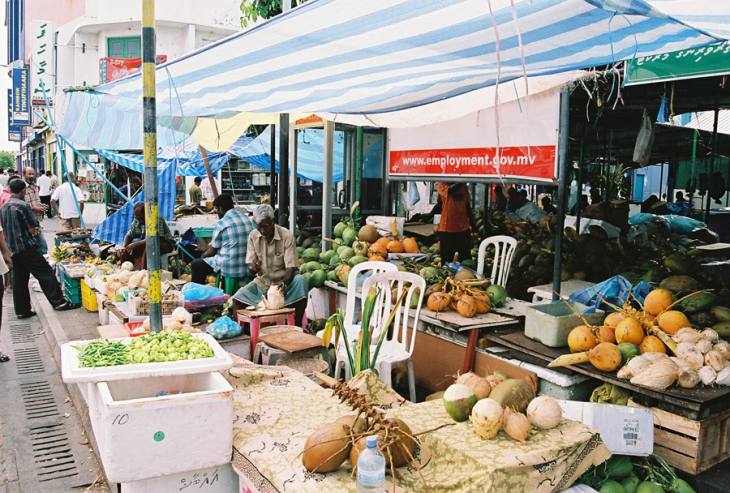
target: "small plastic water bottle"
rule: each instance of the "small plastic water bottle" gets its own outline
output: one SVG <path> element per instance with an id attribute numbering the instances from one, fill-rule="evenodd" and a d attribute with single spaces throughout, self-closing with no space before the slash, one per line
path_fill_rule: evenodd
<path id="1" fill-rule="evenodd" d="M 377 492 L 382 493 L 385 489 L 385 458 L 379 450 L 377 446 L 378 441 L 377 436 L 371 435 L 366 438 L 366 444 L 367 448 L 360 453 L 357 463 L 357 493 L 364 493 Z"/>

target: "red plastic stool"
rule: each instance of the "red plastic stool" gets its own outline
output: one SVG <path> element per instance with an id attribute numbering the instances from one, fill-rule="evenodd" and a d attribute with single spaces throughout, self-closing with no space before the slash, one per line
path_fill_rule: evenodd
<path id="1" fill-rule="evenodd" d="M 278 310 L 265 310 L 243 309 L 237 311 L 237 321 L 242 327 L 244 323 L 249 324 L 250 334 L 251 354 L 253 355 L 257 344 L 260 327 L 264 324 L 271 323 L 275 325 L 286 325 L 295 326 L 295 312 L 294 308 L 283 308 Z"/>

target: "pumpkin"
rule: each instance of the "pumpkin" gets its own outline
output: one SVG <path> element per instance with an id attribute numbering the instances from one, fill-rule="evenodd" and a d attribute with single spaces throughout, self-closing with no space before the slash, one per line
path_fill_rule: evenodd
<path id="1" fill-rule="evenodd" d="M 390 240 L 386 237 L 380 237 L 374 242 L 370 242 L 374 245 L 378 245 L 380 249 L 384 249 L 386 252 L 389 241 Z"/>
<path id="2" fill-rule="evenodd" d="M 656 316 L 670 308 L 673 302 L 673 296 L 671 291 L 662 288 L 658 288 L 650 292 L 645 298 L 643 306 L 646 313 Z"/>
<path id="3" fill-rule="evenodd" d="M 491 301 L 489 297 L 486 293 L 480 292 L 475 292 L 471 295 L 476 304 L 476 310 L 477 314 L 484 314 L 489 312 L 491 308 Z"/>
<path id="4" fill-rule="evenodd" d="M 669 335 L 674 335 L 681 329 L 687 327 L 691 327 L 691 323 L 684 313 L 675 310 L 671 310 L 665 312 L 658 316 L 656 321 L 661 329 Z"/>
<path id="5" fill-rule="evenodd" d="M 615 329 L 620 322 L 625 318 L 624 314 L 621 312 L 613 312 L 606 317 L 604 321 L 604 325 L 612 327 Z"/>
<path id="6" fill-rule="evenodd" d="M 414 238 L 405 238 L 402 243 L 405 253 L 420 253 L 420 250 L 416 241 Z"/>
<path id="7" fill-rule="evenodd" d="M 649 335 L 644 338 L 639 346 L 641 354 L 648 353 L 666 353 L 666 348 L 662 341 L 657 337 L 653 335 Z"/>
<path id="8" fill-rule="evenodd" d="M 404 246 L 400 241 L 396 240 L 393 240 L 388 242 L 387 247 L 387 251 L 390 253 L 403 253 L 404 251 Z"/>
<path id="9" fill-rule="evenodd" d="M 464 295 L 459 298 L 457 304 L 456 311 L 462 316 L 468 318 L 474 317 L 477 313 L 477 304 L 473 297 L 468 295 Z"/>
<path id="10" fill-rule="evenodd" d="M 440 292 L 434 292 L 428 297 L 427 302 L 427 308 L 432 311 L 437 312 L 447 311 L 451 302 L 451 297 L 448 293 Z"/>
<path id="11" fill-rule="evenodd" d="M 640 344 L 644 337 L 644 332 L 640 322 L 633 318 L 626 318 L 617 325 L 615 332 L 615 338 L 619 343 L 626 342 L 638 345 Z"/>
<path id="12" fill-rule="evenodd" d="M 368 248 L 368 255 L 373 256 L 377 255 L 383 257 L 383 258 L 387 257 L 388 252 L 386 247 L 381 243 L 377 242 L 373 244 Z"/>
<path id="13" fill-rule="evenodd" d="M 591 328 L 585 325 L 579 325 L 572 329 L 568 335 L 567 341 L 570 351 L 574 353 L 587 351 L 595 347 L 598 342 Z"/>

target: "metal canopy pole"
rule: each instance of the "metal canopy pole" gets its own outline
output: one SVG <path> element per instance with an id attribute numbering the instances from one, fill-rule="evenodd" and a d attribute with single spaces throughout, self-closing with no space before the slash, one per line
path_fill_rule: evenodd
<path id="1" fill-rule="evenodd" d="M 353 185 L 353 203 L 361 201 L 361 187 L 363 171 L 364 143 L 364 136 L 363 127 L 357 126 L 355 134 L 355 151 L 354 162 Z"/>
<path id="2" fill-rule="evenodd" d="M 199 151 L 201 155 L 206 173 L 213 194 L 215 200 L 219 195 L 215 178 L 212 172 L 207 154 L 207 152 L 203 146 L 199 145 Z"/>
<path id="3" fill-rule="evenodd" d="M 289 125 L 288 141 L 289 163 L 290 170 L 289 175 L 289 228 L 292 233 L 296 233 L 296 227 L 297 213 L 296 215 L 297 205 L 298 182 L 297 173 L 297 137 L 295 125 Z"/>
<path id="4" fill-rule="evenodd" d="M 713 131 L 712 135 L 711 152 L 710 166 L 707 170 L 708 184 L 714 171 L 715 157 L 717 150 L 717 138 L 719 114 L 719 110 L 716 106 L 714 114 Z M 706 206 L 704 216 L 704 221 L 706 224 L 709 220 L 712 198 L 710 197 L 709 186 L 705 193 L 706 195 Z"/>
<path id="5" fill-rule="evenodd" d="M 159 209 L 158 200 L 157 152 L 156 118 L 155 27 L 155 0 L 142 0 L 142 55 L 143 97 L 144 159 L 144 179 L 146 230 L 146 254 L 148 273 L 148 288 L 150 327 L 153 332 L 159 332 L 162 327 L 160 268 L 160 250 L 158 226 Z"/>
<path id="6" fill-rule="evenodd" d="M 324 168 L 322 198 L 322 234 L 323 238 L 332 238 L 332 201 L 333 160 L 334 128 L 334 123 L 330 121 L 326 121 L 324 125 Z M 324 251 L 330 248 L 329 242 L 322 241 L 322 250 Z"/>
<path id="7" fill-rule="evenodd" d="M 559 173 L 557 215 L 558 222 L 555 226 L 555 252 L 553 268 L 553 301 L 557 301 L 560 297 L 561 283 L 561 267 L 562 243 L 566 209 L 567 190 L 567 186 L 569 166 L 568 151 L 569 135 L 569 127 L 570 91 L 569 87 L 565 86 L 561 89 L 560 102 L 560 113 L 558 157 L 559 167 Z"/>
<path id="8" fill-rule="evenodd" d="M 274 208 L 276 204 L 276 187 L 275 183 L 276 171 L 275 167 L 276 165 L 276 124 L 270 124 L 270 163 L 269 204 Z"/>
<path id="9" fill-rule="evenodd" d="M 278 218 L 278 224 L 282 226 L 287 226 L 288 222 L 289 209 L 288 190 L 289 181 L 288 177 L 289 167 L 289 126 L 290 128 L 289 114 L 281 113 L 279 120 L 279 172 L 277 182 L 278 193 L 277 194 L 278 201 L 277 201 L 279 213 Z"/>

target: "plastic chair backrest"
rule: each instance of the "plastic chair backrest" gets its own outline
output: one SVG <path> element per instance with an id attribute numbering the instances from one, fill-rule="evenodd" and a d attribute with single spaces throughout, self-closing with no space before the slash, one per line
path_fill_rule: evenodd
<path id="1" fill-rule="evenodd" d="M 502 286 L 506 286 L 510 271 L 512 261 L 517 245 L 517 240 L 512 237 L 504 235 L 499 235 L 485 238 L 480 245 L 478 254 L 477 275 L 484 276 L 486 250 L 490 245 L 494 245 L 495 251 L 491 274 L 489 278 L 491 283 Z"/>
<path id="2" fill-rule="evenodd" d="M 376 328 L 372 337 L 374 345 L 389 316 L 393 306 L 398 300 L 404 290 L 408 290 L 400 308 L 397 312 L 390 329 L 390 335 L 386 337 L 386 341 L 399 343 L 408 354 L 412 355 L 415 343 L 416 327 L 426 287 L 426 283 L 423 277 L 413 273 L 396 271 L 377 274 L 370 277 L 364 283 L 362 292 L 365 298 L 371 287 L 380 287 L 380 291 L 371 320 L 371 327 Z M 408 332 L 408 327 L 409 320 L 413 321 L 410 338 Z M 417 303 L 412 302 L 413 297 L 417 297 Z M 415 304 L 415 308 L 410 308 Z"/>
<path id="3" fill-rule="evenodd" d="M 357 298 L 361 298 L 360 290 L 358 288 L 358 282 L 359 276 L 376 274 L 386 272 L 397 272 L 397 267 L 393 264 L 387 262 L 375 261 L 367 261 L 356 265 L 351 270 L 348 276 L 347 296 L 344 321 L 346 325 L 346 329 L 350 329 L 354 324 L 356 314 Z M 351 332 L 348 330 L 348 334 Z"/>

